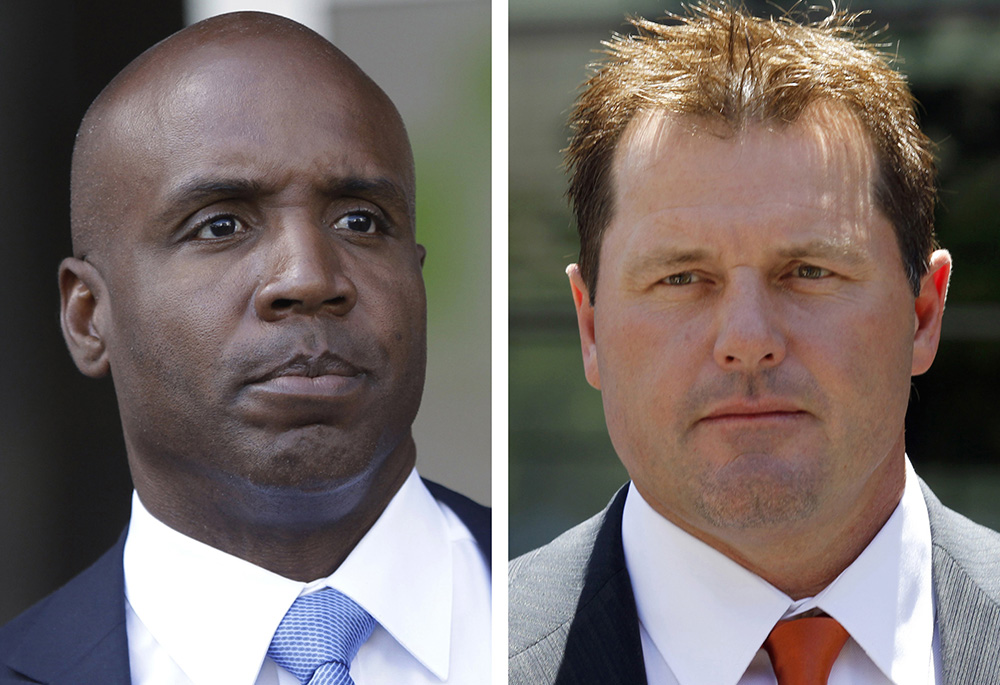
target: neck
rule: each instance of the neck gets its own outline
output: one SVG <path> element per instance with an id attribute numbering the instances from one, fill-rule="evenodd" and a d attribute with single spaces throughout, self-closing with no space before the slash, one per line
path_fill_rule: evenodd
<path id="1" fill-rule="evenodd" d="M 853 506 L 846 510 L 828 511 L 807 520 L 750 531 L 700 527 L 652 505 L 659 513 L 679 527 L 737 562 L 795 600 L 815 596 L 837 578 L 864 550 L 885 524 L 899 503 L 905 483 L 905 471 L 901 457 L 897 466 L 890 461 L 882 478 L 873 478 L 865 486 Z"/>
<path id="2" fill-rule="evenodd" d="M 140 498 L 148 511 L 166 525 L 194 539 L 292 580 L 307 582 L 328 576 L 336 570 L 373 525 L 411 472 L 415 461 L 415 448 L 409 436 L 401 446 L 370 471 L 322 491 L 260 488 L 230 479 L 207 481 L 202 477 L 179 480 L 164 481 L 133 467 L 133 479 Z"/>

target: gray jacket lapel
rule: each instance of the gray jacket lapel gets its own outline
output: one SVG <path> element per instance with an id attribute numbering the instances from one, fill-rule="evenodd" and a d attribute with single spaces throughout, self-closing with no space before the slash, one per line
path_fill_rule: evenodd
<path id="1" fill-rule="evenodd" d="M 646 680 L 633 593 L 625 565 L 621 537 L 621 519 L 627 488 L 622 488 L 604 512 L 564 534 L 548 545 L 512 562 L 510 569 L 510 642 L 509 661 L 511 685 L 577 684 L 624 685 L 645 685 Z"/>
<path id="2" fill-rule="evenodd" d="M 1000 683 L 1000 534 L 977 524 L 943 506 L 925 484 L 921 483 L 929 514 L 932 542 L 932 561 L 936 608 L 936 621 L 939 632 L 945 681 L 949 685 L 984 685 Z"/>

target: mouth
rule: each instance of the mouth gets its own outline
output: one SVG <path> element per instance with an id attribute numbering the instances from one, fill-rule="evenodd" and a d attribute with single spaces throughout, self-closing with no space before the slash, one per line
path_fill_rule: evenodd
<path id="1" fill-rule="evenodd" d="M 339 398 L 350 394 L 363 384 L 368 377 L 368 372 L 360 367 L 331 352 L 325 352 L 318 355 L 297 355 L 271 368 L 262 375 L 251 380 L 247 386 L 262 392 L 274 395 L 307 398 Z"/>
<path id="2" fill-rule="evenodd" d="M 793 403 L 784 400 L 772 399 L 761 399 L 757 400 L 740 400 L 732 402 L 727 402 L 711 408 L 709 412 L 698 421 L 702 423 L 723 425 L 730 424 L 754 424 L 776 422 L 782 422 L 807 417 L 809 413 Z"/>

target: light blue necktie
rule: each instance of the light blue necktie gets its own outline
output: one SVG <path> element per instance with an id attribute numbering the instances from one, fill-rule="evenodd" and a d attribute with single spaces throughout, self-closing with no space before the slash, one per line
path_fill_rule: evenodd
<path id="1" fill-rule="evenodd" d="M 360 647 L 370 637 L 376 621 L 358 604 L 338 590 L 326 588 L 295 600 L 277 628 L 268 651 L 268 656 L 280 666 L 295 676 L 304 685 L 355 685 L 349 674 L 350 665 Z"/>

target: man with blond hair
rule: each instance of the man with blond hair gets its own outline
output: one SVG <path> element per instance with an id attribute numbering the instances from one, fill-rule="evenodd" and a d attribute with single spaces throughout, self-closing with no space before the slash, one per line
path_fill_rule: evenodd
<path id="1" fill-rule="evenodd" d="M 612 38 L 607 58 L 587 83 L 572 115 L 573 136 L 567 151 L 571 198 L 581 240 L 580 262 L 568 268 L 588 382 L 601 391 L 609 435 L 631 479 L 602 513 L 510 565 L 510 683 L 619 683 L 745 685 L 752 683 L 1000 683 L 1000 536 L 946 509 L 916 476 L 905 454 L 904 421 L 912 376 L 927 371 L 937 351 L 952 260 L 934 238 L 935 169 L 929 142 L 917 125 L 912 96 L 904 80 L 841 12 L 816 23 L 757 18 L 742 8 L 706 3 L 664 23 L 634 19 L 637 35 Z"/>

